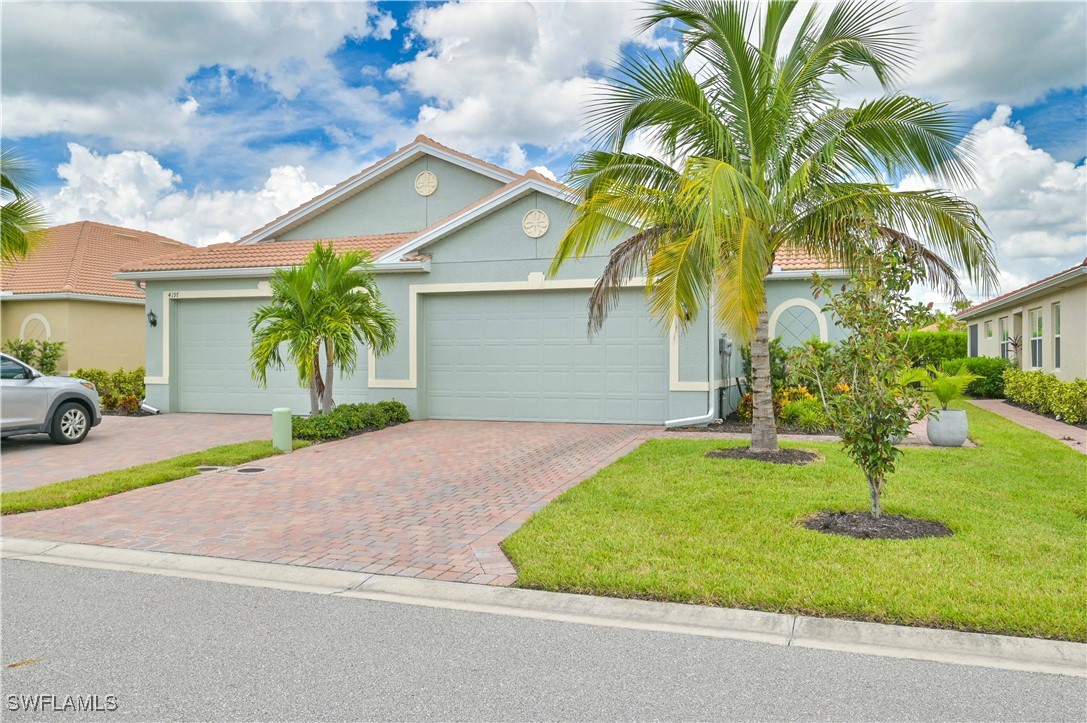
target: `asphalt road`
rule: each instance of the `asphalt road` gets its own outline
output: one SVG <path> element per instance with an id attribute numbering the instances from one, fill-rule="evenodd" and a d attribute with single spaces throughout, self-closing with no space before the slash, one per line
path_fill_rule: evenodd
<path id="1" fill-rule="evenodd" d="M 0 568 L 3 665 L 38 660 L 0 671 L 0 717 L 7 720 L 615 720 L 619 719 L 868 720 L 1087 720 L 1087 680 L 785 647 L 720 639 L 552 622 L 5 559 Z M 97 696 L 100 708 L 115 700 L 115 712 L 13 713 L 14 696 L 54 695 L 57 708 L 70 696 Z"/>

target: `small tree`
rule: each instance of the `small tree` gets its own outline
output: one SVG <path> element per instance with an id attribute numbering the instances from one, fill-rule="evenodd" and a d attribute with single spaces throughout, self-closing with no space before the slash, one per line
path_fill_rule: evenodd
<path id="1" fill-rule="evenodd" d="M 285 368 L 281 348 L 285 348 L 287 357 L 297 370 L 300 386 L 309 386 L 312 415 L 330 411 L 335 406 L 332 394 L 335 368 L 349 376 L 357 366 L 360 345 L 371 348 L 379 356 L 393 348 L 397 320 L 381 299 L 368 254 L 355 251 L 337 254 L 331 245 L 317 243 L 301 265 L 275 271 L 271 280 L 272 300 L 249 318 L 252 333 L 251 358 L 254 377 L 261 386 L 266 386 L 268 368 Z M 326 370 L 321 376 L 321 350 L 325 352 Z"/>
<path id="2" fill-rule="evenodd" d="M 816 355 L 797 353 L 791 361 L 801 373 L 815 381 L 833 427 L 839 431 L 845 451 L 863 471 L 870 487 L 870 514 L 875 518 L 882 516 L 881 495 L 888 474 L 892 473 L 901 451 L 895 445 L 907 434 L 912 423 L 926 414 L 929 408 L 920 389 L 915 383 L 928 379 L 923 369 L 911 369 L 910 358 L 897 338 L 898 329 L 911 327 L 926 312 L 923 306 L 911 303 L 908 294 L 912 284 L 923 277 L 923 263 L 911 250 L 878 238 L 871 253 L 865 254 L 850 282 L 832 295 L 830 281 L 814 275 L 815 296 L 829 295 L 825 309 L 836 316 L 849 335 L 840 345 L 831 359 L 829 370 L 813 363 Z M 831 393 L 831 386 L 841 385 L 839 393 Z"/>

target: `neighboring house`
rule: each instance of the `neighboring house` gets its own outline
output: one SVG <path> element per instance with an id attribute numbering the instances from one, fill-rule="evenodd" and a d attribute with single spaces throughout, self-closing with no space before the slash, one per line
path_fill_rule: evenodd
<path id="1" fill-rule="evenodd" d="M 741 372 L 738 347 L 724 376 L 716 330 L 711 330 L 702 315 L 685 334 L 662 328 L 646 309 L 643 288 L 634 283 L 622 295 L 600 334 L 587 338 L 587 297 L 605 262 L 605 255 L 567 263 L 555 279 L 544 275 L 573 212 L 568 189 L 534 172 L 516 173 L 462 154 L 420 135 L 414 142 L 233 244 L 222 244 L 152 261 L 127 264 L 118 277 L 147 284 L 147 308 L 161 320 L 147 335 L 148 403 L 165 411 L 267 413 L 281 405 L 302 413 L 309 408 L 308 392 L 299 388 L 294 370 L 269 374 L 268 390 L 259 390 L 250 373 L 250 314 L 269 298 L 269 277 L 273 270 L 301 262 L 316 240 L 333 241 L 337 249 L 366 249 L 373 257 L 383 298 L 400 319 L 396 347 L 384 358 L 365 358 L 353 378 L 335 383 L 339 403 L 396 398 L 406 403 L 416 418 L 651 423 L 706 414 L 708 402 L 716 404 L 722 376 L 732 380 Z M 813 299 L 807 277 L 815 264 L 802 253 L 781 253 L 769 285 L 770 328 L 789 342 L 839 336 Z"/>
<path id="2" fill-rule="evenodd" d="M 967 324 L 969 356 L 1006 356 L 1023 369 L 1039 369 L 1065 380 L 1080 378 L 1087 379 L 1087 258 L 1082 263 L 1041 280 L 974 306 L 960 314 L 958 318 Z"/>
<path id="3" fill-rule="evenodd" d="M 41 242 L 24 260 L 0 266 L 0 338 L 65 341 L 65 353 L 58 362 L 58 372 L 65 375 L 78 368 L 136 368 L 144 364 L 146 316 L 143 291 L 131 281 L 117 279 L 114 275 L 123 264 L 135 260 L 171 255 L 193 247 L 159 235 L 85 220 L 47 229 Z"/>

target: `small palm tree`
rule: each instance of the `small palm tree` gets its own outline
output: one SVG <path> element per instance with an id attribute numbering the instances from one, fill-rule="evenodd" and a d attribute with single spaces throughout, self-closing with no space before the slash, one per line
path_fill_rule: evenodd
<path id="1" fill-rule="evenodd" d="M 301 265 L 277 270 L 271 278 L 272 301 L 254 312 L 249 321 L 252 334 L 251 359 L 254 377 L 262 387 L 266 386 L 268 367 L 281 369 L 285 366 L 281 348 L 296 369 L 300 386 L 309 386 L 312 416 L 334 408 L 333 389 L 336 366 L 345 375 L 353 374 L 357 367 L 361 345 L 370 348 L 379 356 L 389 352 L 395 342 L 396 318 L 381 299 L 368 254 L 356 251 L 337 254 L 332 246 L 317 243 Z M 321 373 L 321 351 L 325 353 L 325 372 Z"/>
<path id="2" fill-rule="evenodd" d="M 793 246 L 853 268 L 861 251 L 880 238 L 909 248 L 924 259 L 927 281 L 951 296 L 962 296 L 956 267 L 985 288 L 996 281 L 992 244 L 976 206 L 944 190 L 897 191 L 889 184 L 906 173 L 919 172 L 948 183 L 968 180 L 972 171 L 958 151 L 962 130 L 941 105 L 892 91 L 891 83 L 908 62 L 910 38 L 902 28 L 886 26 L 898 14 L 894 8 L 867 2 L 840 2 L 822 17 L 817 3 L 802 17 L 792 45 L 783 48 L 782 37 L 798 5 L 794 0 L 773 0 L 760 12 L 758 4 L 736 1 L 670 0 L 657 5 L 643 24 L 676 23 L 685 45 L 682 59 L 635 57 L 624 62 L 589 109 L 588 126 L 599 147 L 576 157 L 568 179 L 579 195 L 577 213 L 559 245 L 550 269 L 553 274 L 570 258 L 584 257 L 629 235 L 631 226 L 640 230 L 616 245 L 590 299 L 590 332 L 600 328 L 624 281 L 645 272 L 650 311 L 664 322 L 685 327 L 699 310 L 712 304 L 716 318 L 738 341 L 752 345 L 753 451 L 768 452 L 778 448 L 770 384 L 769 336 L 765 284 L 780 249 Z M 888 94 L 855 107 L 843 107 L 830 91 L 830 80 L 872 70 Z M 625 150 L 632 137 L 656 143 L 670 162 Z"/>
<path id="3" fill-rule="evenodd" d="M 7 145 L 0 150 L 0 204 L 0 257 L 0 261 L 12 263 L 24 258 L 39 240 L 48 222 L 46 212 L 40 201 L 33 196 L 34 188 L 32 183 L 33 169 L 29 161 L 14 147 Z"/>

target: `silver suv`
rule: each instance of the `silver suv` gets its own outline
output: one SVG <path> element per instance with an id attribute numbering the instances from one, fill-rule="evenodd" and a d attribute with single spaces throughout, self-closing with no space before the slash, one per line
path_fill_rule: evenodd
<path id="1" fill-rule="evenodd" d="M 97 426 L 102 420 L 99 397 L 93 383 L 73 378 L 45 375 L 7 354 L 0 354 L 0 437 L 47 432 L 54 442 L 60 444 L 74 444 L 82 441 L 92 427 Z"/>

